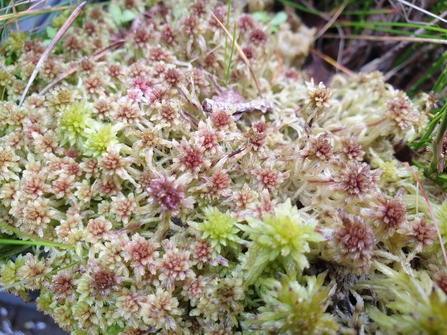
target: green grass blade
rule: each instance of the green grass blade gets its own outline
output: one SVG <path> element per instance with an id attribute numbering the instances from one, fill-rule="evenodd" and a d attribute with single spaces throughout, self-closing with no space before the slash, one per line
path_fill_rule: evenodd
<path id="1" fill-rule="evenodd" d="M 18 255 L 22 253 L 26 250 L 31 248 L 31 246 L 27 245 L 0 245 L 0 262 L 4 262 L 9 260 L 13 257 Z"/>
<path id="2" fill-rule="evenodd" d="M 428 125 L 417 134 L 416 135 L 413 139 L 409 141 L 408 145 L 416 151 L 420 150 L 423 147 L 429 146 L 432 143 L 430 143 L 432 136 L 433 132 L 435 129 L 437 125 L 443 114 L 439 112 L 439 109 L 438 112 L 434 118 L 430 121 Z M 417 139 L 421 136 L 422 136 L 418 141 Z"/>
<path id="3" fill-rule="evenodd" d="M 27 238 L 29 239 L 29 241 L 25 241 L 13 239 L 0 239 L 0 244 L 24 245 L 37 245 L 44 246 L 57 247 L 65 249 L 73 249 L 77 247 L 74 245 L 69 245 L 55 242 L 40 238 L 36 236 L 25 233 L 16 228 L 15 228 L 3 223 L 0 223 L 0 228 L 2 228 L 17 235 L 17 236 Z"/>
<path id="4" fill-rule="evenodd" d="M 432 65 L 428 71 L 426 71 L 424 75 L 414 84 L 409 88 L 409 95 L 415 95 L 419 89 L 419 88 L 423 83 L 431 78 L 435 72 L 442 68 L 442 67 L 447 61 L 447 55 L 445 52 L 440 59 L 434 63 Z M 433 88 L 434 93 L 439 93 L 446 85 L 445 78 L 445 74 L 441 73 L 436 82 Z"/>
<path id="5" fill-rule="evenodd" d="M 225 38 L 224 55 L 224 64 L 227 64 L 227 55 L 228 41 L 228 37 L 225 33 Z M 227 12 L 227 16 L 226 25 L 227 31 L 229 28 L 229 22 L 231 7 L 231 0 L 229 0 L 228 3 Z M 226 84 L 228 82 L 227 78 L 226 80 Z"/>
<path id="6" fill-rule="evenodd" d="M 300 10 L 300 11 L 316 15 L 320 16 L 321 14 L 321 12 L 316 10 L 310 9 L 304 6 L 298 4 L 292 1 L 288 0 L 280 0 L 278 1 L 289 6 L 296 9 Z"/>
<path id="7" fill-rule="evenodd" d="M 366 15 L 365 11 L 373 5 L 374 5 L 371 0 L 367 1 L 366 0 L 363 6 L 363 13 L 358 16 L 360 16 L 359 19 L 360 22 L 365 22 L 366 20 Z M 354 32 L 356 34 L 360 34 L 361 27 L 355 27 Z"/>
<path id="8" fill-rule="evenodd" d="M 228 63 L 225 75 L 226 85 L 228 85 L 230 71 L 232 63 L 232 59 L 234 54 L 235 47 L 236 33 L 236 22 L 234 25 L 233 33 L 232 46 Z"/>
<path id="9" fill-rule="evenodd" d="M 436 138 L 434 139 L 433 146 L 433 156 L 427 171 L 428 175 L 438 174 L 438 165 L 441 159 L 442 152 L 442 148 L 444 136 L 447 128 L 447 103 L 441 109 L 439 114 L 442 116 L 442 120 L 437 132 Z"/>
<path id="10" fill-rule="evenodd" d="M 0 22 L 6 21 L 12 19 L 18 19 L 24 17 L 28 17 L 33 16 L 50 13 L 57 12 L 69 9 L 71 9 L 75 6 L 62 6 L 58 7 L 41 9 L 33 11 L 24 11 L 22 12 L 5 14 L 0 16 Z"/>
<path id="11" fill-rule="evenodd" d="M 343 12 L 344 15 L 351 15 L 362 16 L 363 18 L 370 15 L 392 14 L 395 13 L 395 10 L 391 9 L 384 9 L 370 10 L 364 9 L 366 10 L 348 10 Z"/>
<path id="12" fill-rule="evenodd" d="M 400 22 L 357 22 L 353 21 L 349 22 L 343 21 L 345 22 L 338 22 L 339 25 L 342 26 L 359 27 L 367 29 L 377 29 L 384 26 L 386 27 L 390 26 L 391 27 L 399 27 L 417 29 L 424 29 L 427 31 L 432 31 L 441 33 L 447 35 L 447 29 L 434 26 Z M 434 35 L 429 35 L 432 36 Z"/>
<path id="13" fill-rule="evenodd" d="M 33 241 L 29 241 L 10 239 L 0 239 L 0 244 L 9 245 L 25 245 L 29 246 L 31 245 L 38 246 L 42 246 L 57 247 L 67 249 L 74 249 L 75 247 L 76 246 L 62 244 L 60 243 L 53 242 L 40 240 Z"/>

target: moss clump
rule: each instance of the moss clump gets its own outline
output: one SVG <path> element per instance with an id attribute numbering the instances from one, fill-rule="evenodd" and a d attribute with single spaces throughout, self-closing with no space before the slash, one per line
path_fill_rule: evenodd
<path id="1" fill-rule="evenodd" d="M 386 83 L 380 73 L 360 74 L 352 78 L 335 76 L 330 87 L 307 78 L 300 69 L 314 33 L 303 25 L 269 27 L 238 8 L 213 0 L 149 2 L 113 0 L 106 10 L 100 5 L 89 5 L 46 61 L 22 106 L 17 106 L 33 63 L 44 52 L 43 43 L 12 34 L 0 61 L 10 61 L 0 72 L 0 169 L 1 229 L 15 238 L 46 247 L 1 263 L 0 283 L 24 298 L 29 290 L 41 290 L 38 306 L 72 334 L 135 334 L 139 333 L 180 334 L 314 334 L 396 332 L 412 329 L 435 332 L 428 315 L 439 310 L 445 301 L 440 248 L 428 211 L 418 195 L 414 177 L 404 165 L 395 159 L 393 146 L 417 133 L 426 123 L 424 95 L 416 102 Z M 251 71 L 239 53 L 230 58 L 228 39 L 218 21 L 236 28 L 236 40 L 251 65 Z M 442 193 L 417 171 L 439 218 L 443 219 Z M 428 293 L 414 318 L 408 308 L 420 295 L 408 295 L 405 290 Z M 56 84 L 52 81 L 71 67 L 76 71 Z M 122 21 L 116 13 L 139 18 L 132 23 Z"/>

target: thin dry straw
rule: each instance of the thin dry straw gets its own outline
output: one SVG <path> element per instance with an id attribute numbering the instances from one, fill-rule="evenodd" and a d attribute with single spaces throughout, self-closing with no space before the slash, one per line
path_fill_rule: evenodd
<path id="1" fill-rule="evenodd" d="M 40 69 L 49 56 L 56 45 L 64 35 L 69 28 L 85 7 L 88 2 L 84 1 L 76 8 L 67 20 L 63 25 L 51 42 L 41 57 L 34 70 L 22 95 L 19 105 L 20 107 L 24 101 L 28 91 L 37 75 Z"/>
<path id="2" fill-rule="evenodd" d="M 326 24 L 315 36 L 314 38 L 315 40 L 319 38 L 328 30 L 341 14 L 346 6 L 347 4 L 347 2 L 345 2 L 339 7 L 335 14 Z"/>
<path id="3" fill-rule="evenodd" d="M 78 68 L 78 64 L 75 64 L 69 69 L 63 73 L 59 75 L 56 79 L 45 87 L 39 94 L 42 95 L 44 94 L 55 85 L 59 82 L 75 72 Z M 119 48 L 123 46 L 125 42 L 125 40 L 118 40 L 113 43 L 100 51 L 99 51 L 93 55 L 93 59 L 96 61 L 100 59 L 102 57 L 108 52 Z"/>

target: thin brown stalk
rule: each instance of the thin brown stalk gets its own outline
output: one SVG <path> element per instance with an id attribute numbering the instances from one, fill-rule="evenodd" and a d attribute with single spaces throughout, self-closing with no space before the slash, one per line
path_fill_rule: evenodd
<path id="1" fill-rule="evenodd" d="M 259 83 L 257 78 L 251 65 L 249 61 L 242 50 L 237 42 L 238 41 L 234 41 L 234 45 L 238 53 L 249 69 L 251 75 L 254 81 L 258 91 L 259 96 L 262 98 L 262 95 Z M 233 39 L 232 35 L 220 21 L 211 10 L 210 12 L 213 17 L 218 23 L 223 30 L 224 30 L 230 41 L 230 43 L 233 43 Z"/>
<path id="2" fill-rule="evenodd" d="M 315 49 L 311 48 L 310 51 L 314 54 L 318 56 L 336 68 L 340 70 L 348 75 L 352 77 L 355 76 L 355 73 L 344 66 L 340 64 L 336 61 L 330 57 L 322 53 Z"/>
<path id="3" fill-rule="evenodd" d="M 340 38 L 339 37 L 340 40 L 337 57 L 337 62 L 338 64 L 342 64 L 343 53 L 344 47 L 344 30 L 337 24 L 333 25 L 337 30 L 339 34 Z M 323 19 L 327 21 L 333 21 L 330 23 L 334 23 L 335 21 L 339 16 L 347 4 L 343 4 L 341 8 L 340 7 L 332 17 L 327 13 L 321 12 L 319 16 Z M 321 37 L 322 34 L 326 31 L 329 26 L 327 23 L 320 31 L 316 36 Z M 304 5 L 308 8 L 312 10 L 317 11 L 318 11 L 315 7 L 306 1 L 305 0 Z M 317 37 L 314 38 L 317 39 Z"/>
<path id="4" fill-rule="evenodd" d="M 15 15 L 17 14 L 15 2 L 14 0 L 11 0 L 12 10 Z M 17 20 L 15 21 L 16 29 L 18 32 L 19 30 L 19 25 Z"/>
<path id="5" fill-rule="evenodd" d="M 270 83 L 273 84 L 277 79 L 281 73 L 282 69 L 282 59 L 279 51 L 277 50 L 275 50 L 275 52 L 278 62 L 278 66 L 276 72 L 274 76 L 271 80 Z"/>
<path id="6" fill-rule="evenodd" d="M 61 28 L 51 42 L 41 57 L 35 68 L 21 97 L 19 105 L 20 107 L 23 103 L 23 102 L 32 83 L 36 77 L 40 69 L 51 53 L 56 45 L 61 39 L 75 20 L 83 10 L 87 3 L 88 2 L 84 1 L 76 8 Z"/>
<path id="7" fill-rule="evenodd" d="M 346 6 L 347 4 L 347 2 L 345 2 L 339 7 L 335 13 L 322 29 L 314 36 L 315 40 L 321 37 L 333 24 L 341 14 Z"/>
<path id="8" fill-rule="evenodd" d="M 78 68 L 78 64 L 75 64 L 66 71 L 58 76 L 55 80 L 46 86 L 39 94 L 41 95 L 45 94 L 48 90 L 55 86 L 56 84 L 70 75 L 76 72 Z M 116 49 L 120 47 L 124 44 L 125 40 L 118 40 L 113 43 L 105 48 L 99 51 L 92 56 L 92 58 L 96 61 L 103 57 L 106 53 Z"/>

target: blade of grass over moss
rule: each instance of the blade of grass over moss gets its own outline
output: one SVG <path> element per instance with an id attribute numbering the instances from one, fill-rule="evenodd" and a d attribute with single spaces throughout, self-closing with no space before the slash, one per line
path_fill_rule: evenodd
<path id="1" fill-rule="evenodd" d="M 83 10 L 87 3 L 88 2 L 84 1 L 76 8 L 58 32 L 39 60 L 32 74 L 24 91 L 20 100 L 19 105 L 20 107 L 24 101 L 28 91 L 31 85 L 38 73 L 38 72 L 56 45 L 64 35 L 75 20 Z"/>
<path id="2" fill-rule="evenodd" d="M 19 230 L 19 229 L 12 227 L 3 223 L 0 223 L 1 228 L 13 233 L 20 237 L 24 237 L 29 239 L 29 241 L 24 241 L 12 239 L 0 239 L 0 244 L 4 244 L 27 245 L 40 245 L 44 246 L 57 247 L 65 249 L 73 249 L 77 246 L 73 245 L 69 245 L 55 242 L 44 239 L 37 236 L 28 234 Z"/>
<path id="3" fill-rule="evenodd" d="M 245 63 L 249 69 L 251 75 L 254 81 L 258 91 L 259 96 L 262 98 L 262 94 L 260 88 L 259 82 L 251 66 L 249 61 L 240 47 L 236 41 L 234 41 L 234 45 L 238 53 Z M 210 12 L 211 14 L 216 21 L 219 25 L 225 32 L 232 42 L 233 44 L 233 39 L 230 33 L 215 15 L 211 10 Z"/>
<path id="4" fill-rule="evenodd" d="M 439 110 L 438 112 L 429 123 L 426 127 L 416 134 L 413 139 L 411 139 L 408 143 L 408 145 L 416 151 L 420 150 L 422 148 L 430 145 L 432 143 L 430 143 L 432 136 L 433 132 L 435 129 L 440 119 L 441 119 L 443 115 Z"/>
<path id="5" fill-rule="evenodd" d="M 229 77 L 232 63 L 233 55 L 234 55 L 236 36 L 236 22 L 234 25 L 233 34 L 232 45 L 230 55 L 227 66 L 226 72 L 225 74 L 226 86 L 228 86 Z"/>
<path id="6" fill-rule="evenodd" d="M 75 247 L 76 246 L 67 245 L 59 243 L 52 242 L 50 241 L 46 242 L 42 241 L 26 241 L 22 240 L 6 239 L 0 239 L 0 244 L 7 245 L 24 245 L 33 246 L 31 245 L 37 246 L 41 246 L 56 247 L 66 249 L 74 249 Z"/>
<path id="7" fill-rule="evenodd" d="M 228 37 L 229 36 L 225 35 L 225 39 L 224 54 L 224 64 L 227 64 L 227 57 L 228 41 Z M 229 22 L 231 7 L 231 0 L 229 0 L 228 2 L 227 13 L 226 28 L 228 31 L 229 27 Z M 226 81 L 226 86 L 227 84 L 227 79 Z"/>

